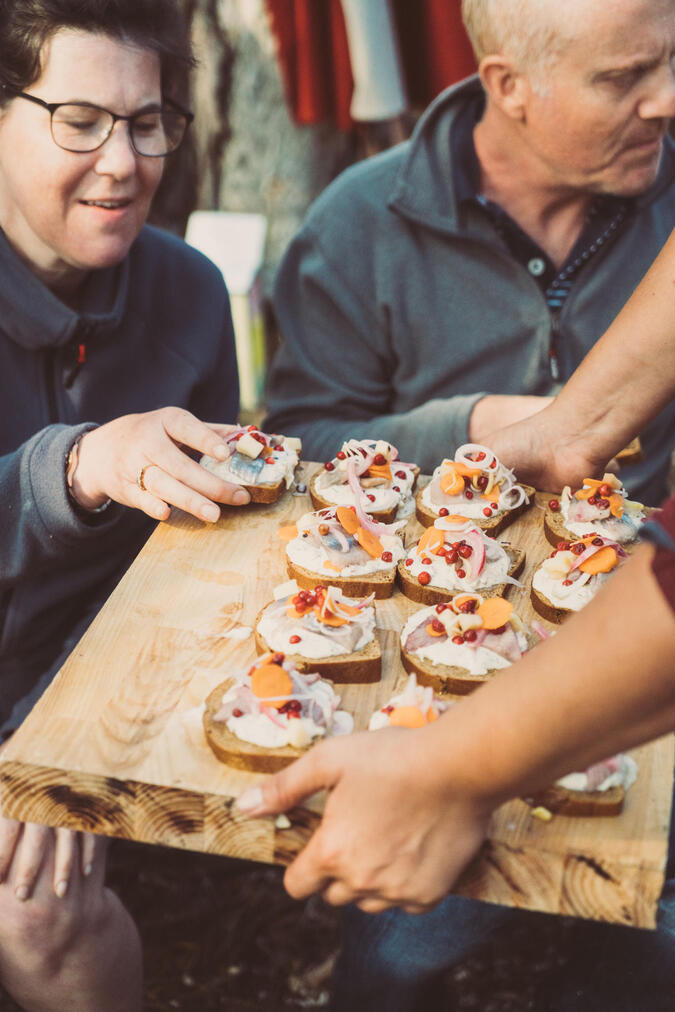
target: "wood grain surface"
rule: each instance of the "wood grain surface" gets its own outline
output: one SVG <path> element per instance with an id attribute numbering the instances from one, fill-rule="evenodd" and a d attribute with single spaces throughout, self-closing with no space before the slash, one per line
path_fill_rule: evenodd
<path id="1" fill-rule="evenodd" d="M 256 655 L 252 633 L 242 638 L 277 584 L 285 581 L 284 545 L 276 532 L 312 507 L 308 495 L 284 495 L 277 504 L 223 510 L 221 522 L 212 527 L 178 512 L 156 530 L 47 691 L 0 756 L 0 800 L 5 816 L 136 840 L 266 862 L 288 863 L 307 840 L 320 818 L 321 796 L 288 813 L 291 828 L 278 829 L 273 818 L 251 819 L 236 813 L 232 799 L 263 776 L 234 770 L 218 763 L 204 740 L 201 723 L 203 700 L 220 681 L 251 663 Z M 496 811 L 485 848 L 461 880 L 457 892 L 496 903 L 652 928 L 665 867 L 673 769 L 673 738 L 669 736 L 635 751 L 639 780 L 629 792 L 622 816 L 577 820 L 556 815 L 548 824 L 533 818 L 525 802 L 513 801 Z M 356 729 L 365 728 L 373 710 L 384 703 L 405 676 L 399 657 L 398 632 L 418 606 L 396 591 L 393 598 L 376 602 L 378 631 L 383 651 L 383 681 L 374 684 L 340 686 L 344 706 L 354 714 Z M 522 589 L 510 588 L 511 600 L 526 622 L 534 617 L 529 600 L 530 573 L 549 552 L 542 530 L 542 511 L 535 505 L 501 536 L 527 553 Z M 423 529 L 412 519 L 405 537 L 416 541 Z M 307 482 L 318 465 L 304 464 L 302 480 Z"/>

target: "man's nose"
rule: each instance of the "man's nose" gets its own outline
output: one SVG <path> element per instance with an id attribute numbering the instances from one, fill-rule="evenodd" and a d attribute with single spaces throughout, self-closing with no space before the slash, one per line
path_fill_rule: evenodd
<path id="1" fill-rule="evenodd" d="M 671 60 L 656 70 L 650 83 L 650 89 L 640 103 L 639 108 L 639 116 L 644 119 L 670 119 L 675 117 L 675 66 Z"/>

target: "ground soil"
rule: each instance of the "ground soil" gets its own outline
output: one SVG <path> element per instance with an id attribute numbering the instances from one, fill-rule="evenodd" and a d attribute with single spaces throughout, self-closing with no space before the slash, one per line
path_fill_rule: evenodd
<path id="1" fill-rule="evenodd" d="M 111 847 L 109 880 L 137 920 L 144 943 L 146 975 L 145 1008 L 149 1012 L 165 1012 L 176 1009 L 191 1012 L 280 1012 L 287 1010 L 328 1007 L 330 992 L 330 975 L 338 945 L 338 913 L 315 897 L 303 903 L 291 900 L 283 889 L 281 869 L 258 864 L 117 841 Z M 564 964 L 569 923 L 552 917 L 548 929 L 524 927 L 499 940 L 447 974 L 448 1012 L 542 1012 L 548 1005 L 542 997 L 542 988 Z M 0 990 L 0 1012 L 19 1012 L 18 1007 Z"/>

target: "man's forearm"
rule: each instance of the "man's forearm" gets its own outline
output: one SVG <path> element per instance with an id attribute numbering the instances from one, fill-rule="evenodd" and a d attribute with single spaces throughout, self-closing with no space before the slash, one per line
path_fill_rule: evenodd
<path id="1" fill-rule="evenodd" d="M 558 439 L 575 439 L 582 442 L 592 441 L 592 455 L 609 459 L 632 438 L 671 400 L 675 386 L 675 231 L 661 253 L 621 312 L 586 357 L 556 399 L 549 412 L 551 431 L 558 433 Z"/>
<path id="2" fill-rule="evenodd" d="M 556 635 L 527 654 L 520 662 L 451 710 L 428 730 L 430 750 L 436 763 L 447 763 L 448 778 L 462 782 L 469 792 L 487 798 L 496 805 L 509 798 L 542 787 L 568 772 L 585 769 L 588 765 L 675 728 L 675 619 L 650 570 L 650 548 L 644 548 L 616 575 L 599 596 Z"/>

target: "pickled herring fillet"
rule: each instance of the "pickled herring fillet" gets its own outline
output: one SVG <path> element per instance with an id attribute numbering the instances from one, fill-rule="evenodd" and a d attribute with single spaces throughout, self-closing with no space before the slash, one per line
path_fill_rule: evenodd
<path id="1" fill-rule="evenodd" d="M 229 468 L 239 477 L 244 484 L 253 485 L 257 484 L 261 473 L 265 465 L 265 460 L 261 457 L 253 459 L 235 451 L 228 463 Z"/>

